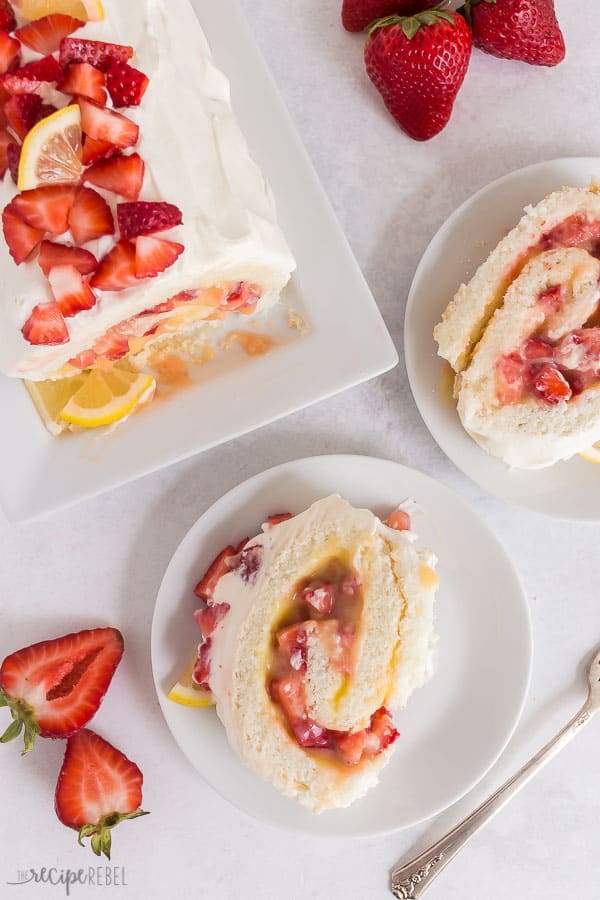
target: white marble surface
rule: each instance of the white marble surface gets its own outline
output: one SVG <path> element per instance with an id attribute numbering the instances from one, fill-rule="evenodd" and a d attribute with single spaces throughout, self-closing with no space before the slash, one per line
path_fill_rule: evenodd
<path id="1" fill-rule="evenodd" d="M 36 523 L 12 527 L 1 523 L 0 655 L 33 640 L 99 619 L 121 627 L 129 648 L 109 696 L 95 722 L 99 730 L 138 761 L 146 775 L 145 805 L 153 815 L 116 830 L 114 863 L 126 866 L 127 888 L 109 889 L 115 897 L 289 900 L 374 900 L 387 897 L 388 871 L 397 858 L 438 836 L 494 788 L 560 726 L 583 696 L 580 662 L 599 639 L 600 528 L 547 520 L 488 497 L 449 463 L 428 435 L 413 404 L 402 364 L 391 374 L 193 460 Z M 534 619 L 535 661 L 531 693 L 520 728 L 501 762 L 471 795 L 437 820 L 412 831 L 376 841 L 345 842 L 299 838 L 258 825 L 229 806 L 200 781 L 174 745 L 159 712 L 150 674 L 149 633 L 154 598 L 166 563 L 188 528 L 213 500 L 241 480 L 277 462 L 321 451 L 376 454 L 421 468 L 446 483 L 471 502 L 502 539 L 522 573 Z M 555 0 L 570 53 L 557 70 L 538 70 L 476 54 L 449 129 L 426 146 L 412 143 L 397 130 L 368 84 L 361 63 L 362 38 L 346 35 L 338 24 L 338 0 L 275 4 L 269 0 L 243 0 L 243 5 L 325 187 L 394 336 L 400 347 L 404 304 L 413 271 L 431 235 L 455 206 L 486 182 L 517 167 L 555 156 L 600 154 L 600 119 L 596 118 L 600 55 L 591 37 L 595 0 Z M 600 798 L 597 770 L 600 722 L 564 753 L 482 833 L 430 890 L 431 900 L 504 900 L 508 897 L 558 900 L 566 895 L 594 900 L 599 896 L 600 859 L 595 846 Z M 50 867 L 78 869 L 94 859 L 52 815 L 52 795 L 63 747 L 46 741 L 29 758 L 21 759 L 15 746 L 1 747 L 3 792 L 0 819 L 0 897 L 63 897 L 63 889 L 36 885 L 9 887 L 20 869 Z M 72 897 L 103 897 L 101 888 L 75 888 Z"/>

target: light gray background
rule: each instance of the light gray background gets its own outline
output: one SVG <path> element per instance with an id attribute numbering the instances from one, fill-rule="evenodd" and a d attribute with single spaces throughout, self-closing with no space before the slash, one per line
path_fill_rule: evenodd
<path id="1" fill-rule="evenodd" d="M 111 889 L 114 897 L 292 900 L 374 900 L 387 897 L 388 871 L 396 859 L 437 837 L 495 787 L 563 724 L 582 698 L 581 661 L 600 639 L 600 528 L 548 520 L 490 498 L 452 466 L 431 439 L 414 407 L 402 362 L 392 374 L 202 456 L 37 523 L 12 527 L 1 523 L 0 656 L 32 640 L 101 619 L 122 628 L 129 646 L 108 700 L 95 720 L 98 730 L 128 752 L 143 768 L 146 778 L 144 804 L 153 814 L 115 832 L 115 864 L 127 866 L 128 889 Z M 522 572 L 534 619 L 535 658 L 532 690 L 520 728 L 500 764 L 467 799 L 428 825 L 378 841 L 319 841 L 278 832 L 258 824 L 229 807 L 200 780 L 174 745 L 160 715 L 150 675 L 149 638 L 153 602 L 165 567 L 183 535 L 208 505 L 236 483 L 273 464 L 317 452 L 353 452 L 384 456 L 425 470 L 467 498 L 499 535 Z M 439 138 L 425 145 L 413 143 L 397 129 L 367 81 L 361 61 L 363 38 L 346 34 L 338 23 L 338 0 L 279 3 L 272 0 L 242 0 L 248 18 L 396 342 L 401 347 L 404 306 L 413 271 L 431 236 L 452 210 L 478 188 L 513 169 L 548 158 L 600 154 L 600 119 L 597 113 L 600 72 L 595 1 L 555 0 L 570 54 L 557 70 L 536 69 L 475 53 L 450 126 Z M 554 900 L 567 896 L 595 900 L 600 896 L 600 858 L 596 845 L 600 801 L 599 730 L 594 725 L 481 834 L 430 890 L 431 900 L 505 900 L 509 897 Z M 20 868 L 52 866 L 77 868 L 94 860 L 52 816 L 52 794 L 63 746 L 46 741 L 29 758 L 21 759 L 15 746 L 1 747 L 2 809 L 0 816 L 0 897 L 62 897 L 62 888 L 6 887 Z M 102 890 L 74 888 L 73 897 L 104 897 Z"/>

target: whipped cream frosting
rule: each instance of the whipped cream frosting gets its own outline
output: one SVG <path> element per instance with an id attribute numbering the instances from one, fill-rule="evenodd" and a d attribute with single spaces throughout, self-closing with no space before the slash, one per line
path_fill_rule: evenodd
<path id="1" fill-rule="evenodd" d="M 105 20 L 88 24 L 75 34 L 84 38 L 132 45 L 135 53 L 131 63 L 146 73 L 151 81 L 140 107 L 120 110 L 140 126 L 140 140 L 135 149 L 147 164 L 140 200 L 173 202 L 183 212 L 183 224 L 167 232 L 164 237 L 182 243 L 186 249 L 173 266 L 164 273 L 133 288 L 117 292 L 98 292 L 95 307 L 67 319 L 71 340 L 60 346 L 31 346 L 20 332 L 35 305 L 52 299 L 49 285 L 35 259 L 17 266 L 11 258 L 5 240 L 0 233 L 0 370 L 10 376 L 39 380 L 55 373 L 71 358 L 92 346 L 109 328 L 183 291 L 226 281 L 256 283 L 264 289 L 258 312 L 275 302 L 296 265 L 277 224 L 273 196 L 261 172 L 252 159 L 232 110 L 228 80 L 214 65 L 205 36 L 188 0 L 104 0 Z M 0 210 L 17 194 L 9 172 L 0 182 Z M 106 236 L 85 246 L 99 258 L 110 250 L 116 238 Z M 54 91 L 54 105 L 65 105 L 69 98 Z M 115 196 L 96 188 L 115 210 Z M 71 244 L 70 233 L 52 240 Z"/>

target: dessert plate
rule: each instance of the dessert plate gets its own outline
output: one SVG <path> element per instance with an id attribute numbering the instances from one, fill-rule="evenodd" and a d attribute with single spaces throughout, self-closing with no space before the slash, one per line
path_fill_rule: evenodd
<path id="1" fill-rule="evenodd" d="M 430 243 L 417 269 L 410 292 L 405 316 L 405 352 L 408 375 L 415 400 L 427 427 L 440 447 L 459 468 L 491 493 L 540 513 L 580 521 L 600 521 L 600 467 L 578 457 L 542 470 L 511 470 L 501 461 L 489 455 L 472 440 L 462 427 L 451 395 L 452 383 L 447 364 L 437 356 L 437 347 L 431 335 L 444 309 L 462 282 L 467 282 L 507 230 L 518 222 L 526 205 L 536 203 L 549 193 L 564 186 L 587 186 L 593 178 L 600 178 L 600 157 L 559 159 L 541 163 L 510 173 L 477 192 L 449 217 Z"/>
<path id="2" fill-rule="evenodd" d="M 0 504 L 11 521 L 25 520 L 96 494 L 231 439 L 388 370 L 399 358 L 372 296 L 333 213 L 236 0 L 194 3 L 217 63 L 230 79 L 234 107 L 252 152 L 270 182 L 278 202 L 279 219 L 299 266 L 283 296 L 287 307 L 299 314 L 309 331 L 287 328 L 281 340 L 275 331 L 266 332 L 277 338 L 277 346 L 265 356 L 251 358 L 236 350 L 219 354 L 215 360 L 202 367 L 200 380 L 163 403 L 155 403 L 108 435 L 90 432 L 54 439 L 46 432 L 22 383 L 0 376 L 0 404 L 5 424 L 0 453 Z"/>
<path id="3" fill-rule="evenodd" d="M 389 461 L 357 456 L 324 456 L 293 461 L 259 474 L 230 491 L 201 516 L 174 554 L 159 591 L 152 627 L 152 665 L 160 706 L 174 738 L 197 771 L 223 797 L 247 813 L 270 824 L 316 835 L 371 836 L 409 827 L 440 812 L 469 791 L 497 760 L 513 733 L 521 713 L 529 683 L 531 660 L 531 631 L 527 603 L 516 572 L 495 537 L 469 507 L 446 488 L 425 475 Z M 231 749 L 214 709 L 189 709 L 170 702 L 165 696 L 197 646 L 198 636 L 191 614 L 196 607 L 193 589 L 215 554 L 228 544 L 258 531 L 269 513 L 285 511 L 299 513 L 317 499 L 337 491 L 355 506 L 368 507 L 381 516 L 407 497 L 416 500 L 421 510 L 412 518 L 420 546 L 432 548 L 439 558 L 440 591 L 438 595 L 436 673 L 430 683 L 414 694 L 406 710 L 396 712 L 395 722 L 402 735 L 377 787 L 350 808 L 314 814 L 282 796 L 243 765 Z"/>

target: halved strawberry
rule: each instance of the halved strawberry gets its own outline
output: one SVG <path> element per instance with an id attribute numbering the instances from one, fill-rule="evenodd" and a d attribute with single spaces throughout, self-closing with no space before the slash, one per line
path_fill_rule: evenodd
<path id="1" fill-rule="evenodd" d="M 83 98 L 78 98 L 81 114 L 81 125 L 83 133 L 95 139 L 109 142 L 122 149 L 134 146 L 139 138 L 139 128 L 136 123 L 119 113 L 115 112 Z"/>
<path id="2" fill-rule="evenodd" d="M 95 271 L 98 266 L 98 261 L 92 253 L 82 248 L 55 243 L 45 240 L 41 244 L 38 262 L 46 277 L 54 267 L 67 265 L 75 267 L 83 276 Z"/>
<path id="3" fill-rule="evenodd" d="M 84 166 L 88 166 L 98 161 L 108 159 L 120 152 L 114 145 L 106 141 L 99 141 L 86 136 L 83 142 L 82 162 Z"/>
<path id="4" fill-rule="evenodd" d="M 385 524 L 392 529 L 400 531 L 411 531 L 411 519 L 409 514 L 400 509 L 395 509 L 388 517 Z"/>
<path id="5" fill-rule="evenodd" d="M 65 37 L 60 44 L 60 54 L 59 59 L 61 67 L 65 67 L 71 62 L 86 62 L 103 71 L 107 69 L 113 61 L 125 63 L 133 56 L 133 47 L 84 39 Z"/>
<path id="6" fill-rule="evenodd" d="M 14 96 L 5 104 L 4 111 L 8 124 L 22 141 L 34 125 L 39 121 L 42 114 L 42 98 L 36 94 L 23 94 Z"/>
<path id="7" fill-rule="evenodd" d="M 68 264 L 56 266 L 50 270 L 48 277 L 52 293 L 60 308 L 62 313 L 65 318 L 73 316 L 83 310 L 91 309 L 96 303 L 96 297 L 88 283 L 84 281 L 83 276 L 74 266 Z"/>
<path id="8" fill-rule="evenodd" d="M 104 73 L 87 63 L 71 63 L 64 72 L 63 76 L 58 82 L 57 88 L 63 92 L 88 98 L 102 105 L 106 102 L 106 77 Z"/>
<path id="9" fill-rule="evenodd" d="M 1 77 L 1 82 L 6 91 L 12 95 L 31 93 L 35 93 L 43 83 L 57 82 L 62 76 L 62 70 L 53 56 L 47 56 L 42 59 L 31 62 L 6 74 Z"/>
<path id="10" fill-rule="evenodd" d="M 14 141 L 11 135 L 4 129 L 0 129 L 0 179 L 2 179 L 9 166 L 8 157 L 8 148 Z"/>
<path id="11" fill-rule="evenodd" d="M 117 205 L 117 217 L 121 238 L 129 239 L 141 235 L 147 235 L 170 229 L 182 223 L 182 214 L 178 207 L 172 204 L 164 202 L 139 202 L 121 203 Z"/>
<path id="12" fill-rule="evenodd" d="M 8 246 L 10 254 L 17 264 L 23 263 L 41 241 L 44 235 L 43 231 L 29 225 L 23 220 L 14 207 L 14 203 L 10 203 L 3 211 L 2 218 L 4 237 Z"/>
<path id="13" fill-rule="evenodd" d="M 15 29 L 17 24 L 13 9 L 9 1 L 10 0 L 0 0 L 0 31 L 6 32 L 10 32 Z"/>
<path id="14" fill-rule="evenodd" d="M 58 51 L 62 39 L 84 26 L 85 22 L 67 15 L 59 13 L 55 13 L 43 17 L 27 24 L 17 30 L 14 35 L 22 44 L 43 55 L 52 54 Z"/>
<path id="15" fill-rule="evenodd" d="M 195 595 L 208 604 L 212 602 L 216 586 L 221 577 L 229 571 L 230 569 L 227 563 L 228 558 L 236 556 L 236 548 L 230 545 L 223 549 L 212 562 L 198 583 L 195 589 Z"/>
<path id="16" fill-rule="evenodd" d="M 20 59 L 20 52 L 21 46 L 19 41 L 11 37 L 5 31 L 0 31 L 0 76 L 14 68 L 18 67 Z"/>
<path id="17" fill-rule="evenodd" d="M 0 668 L 0 697 L 10 709 L 14 720 L 10 739 L 16 737 L 25 725 L 25 753 L 32 748 L 37 735 L 53 738 L 67 737 L 82 728 L 97 712 L 123 654 L 123 637 L 115 628 L 97 628 L 37 643 L 17 651 L 6 658 Z"/>
<path id="18" fill-rule="evenodd" d="M 13 140 L 8 146 L 7 151 L 8 168 L 10 172 L 13 181 L 17 186 L 18 180 L 18 174 L 21 152 L 21 146 Z"/>
<path id="19" fill-rule="evenodd" d="M 126 63 L 114 60 L 106 70 L 107 88 L 115 108 L 139 106 L 149 84 L 149 78 L 142 72 Z"/>
<path id="20" fill-rule="evenodd" d="M 197 610 L 194 614 L 194 620 L 199 627 L 205 639 L 211 636 L 230 609 L 230 604 L 225 603 L 214 604 L 201 610 Z"/>
<path id="21" fill-rule="evenodd" d="M 107 331 L 105 335 L 97 341 L 93 348 L 94 354 L 98 357 L 113 361 L 120 359 L 129 352 L 129 343 L 127 335 L 123 333 L 121 327 L 117 325 Z"/>
<path id="22" fill-rule="evenodd" d="M 105 291 L 119 291 L 139 284 L 136 275 L 136 253 L 134 245 L 127 241 L 120 241 L 115 246 L 106 256 L 101 259 L 98 269 L 92 278 L 90 283 L 93 288 Z M 99 350 L 95 348 L 99 355 L 103 355 Z"/>
<path id="23" fill-rule="evenodd" d="M 83 187 L 77 193 L 73 205 L 69 213 L 68 227 L 76 244 L 81 245 L 105 235 L 112 235 L 114 231 L 114 223 L 112 213 L 106 201 L 93 189 Z"/>
<path id="24" fill-rule="evenodd" d="M 54 235 L 59 235 L 67 231 L 69 227 L 69 216 L 76 194 L 76 190 L 73 186 L 61 185 L 53 185 L 22 192 L 13 199 L 13 207 L 28 225 Z"/>
<path id="25" fill-rule="evenodd" d="M 184 250 L 184 246 L 179 243 L 148 236 L 141 236 L 136 239 L 136 274 L 139 279 L 154 277 L 173 265 Z"/>
<path id="26" fill-rule="evenodd" d="M 143 776 L 139 768 L 120 751 L 89 729 L 84 729 L 69 738 L 55 793 L 55 810 L 60 821 L 65 825 L 78 831 L 80 845 L 85 837 L 91 837 L 91 848 L 97 856 L 103 854 L 110 860 L 111 844 L 111 829 L 123 821 L 148 814 L 141 809 Z"/>
<path id="27" fill-rule="evenodd" d="M 22 329 L 22 334 L 28 342 L 34 345 L 59 345 L 68 342 L 69 338 L 68 329 L 60 308 L 56 302 L 51 301 L 36 305 Z"/>
<path id="28" fill-rule="evenodd" d="M 145 165 L 141 157 L 136 152 L 128 156 L 119 155 L 92 165 L 84 174 L 84 180 L 96 186 L 120 195 L 131 200 L 137 200 L 143 184 Z"/>

